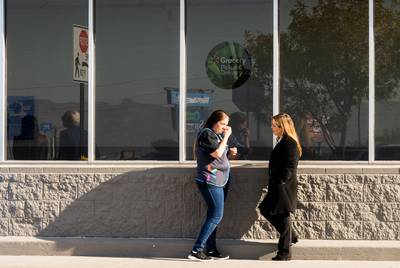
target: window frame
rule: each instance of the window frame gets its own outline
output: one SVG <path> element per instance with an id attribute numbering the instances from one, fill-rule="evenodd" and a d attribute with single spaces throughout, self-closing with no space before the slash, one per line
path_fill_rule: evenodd
<path id="1" fill-rule="evenodd" d="M 89 68 L 88 95 L 88 161 L 34 161 L 6 160 L 6 143 L 7 145 L 6 128 L 7 69 L 6 46 L 6 0 L 0 0 L 0 34 L 2 38 L 0 40 L 0 140 L 2 141 L 0 145 L 0 164 L 10 163 L 19 164 L 23 163 L 32 164 L 71 164 L 75 165 L 80 164 L 89 165 L 120 164 L 161 164 L 165 163 L 172 164 L 192 164 L 196 161 L 186 159 L 186 107 L 185 102 L 186 98 L 187 76 L 187 61 L 186 38 L 187 34 L 186 25 L 187 18 L 186 11 L 186 0 L 179 0 L 180 7 L 179 46 L 180 46 L 179 59 L 180 66 L 179 73 L 180 99 L 179 112 L 179 161 L 139 160 L 95 160 L 95 128 L 96 68 Z M 369 0 L 369 73 L 369 94 L 368 129 L 369 133 L 368 142 L 368 161 L 321 161 L 315 160 L 301 161 L 301 165 L 314 165 L 319 166 L 323 165 L 376 164 L 399 164 L 400 160 L 388 160 L 390 161 L 375 160 L 375 53 L 374 30 L 374 0 Z M 279 44 L 279 0 L 273 0 L 273 114 L 279 113 L 280 85 L 279 81 L 280 77 Z M 88 6 L 89 53 L 89 66 L 95 66 L 96 59 L 95 26 L 95 10 L 96 0 L 88 0 Z M 257 165 L 266 163 L 265 161 L 241 160 L 242 161 L 232 161 L 239 164 L 248 163 Z"/>

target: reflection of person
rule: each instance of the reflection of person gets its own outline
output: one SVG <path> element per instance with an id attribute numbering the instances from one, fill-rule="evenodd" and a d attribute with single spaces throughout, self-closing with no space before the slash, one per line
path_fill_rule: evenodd
<path id="1" fill-rule="evenodd" d="M 82 147 L 81 149 L 80 138 L 81 131 L 80 124 L 80 113 L 77 111 L 66 111 L 62 117 L 63 126 L 66 128 L 60 132 L 59 156 L 58 159 L 63 160 L 81 160 L 82 157 L 87 157 L 87 131 L 82 129 L 83 133 L 84 138 L 82 143 Z"/>
<path id="2" fill-rule="evenodd" d="M 232 129 L 232 134 L 228 141 L 229 146 L 233 147 L 237 147 L 238 153 L 236 159 L 242 160 L 249 159 L 250 147 L 250 132 L 247 126 L 247 120 L 245 114 L 238 112 L 231 114 L 230 119 L 230 125 Z"/>
<path id="3" fill-rule="evenodd" d="M 231 128 L 228 126 L 229 118 L 227 114 L 221 110 L 215 110 L 207 120 L 203 128 L 199 132 L 195 146 L 195 150 L 197 162 L 197 169 L 196 182 L 199 190 L 207 205 L 207 216 L 196 241 L 188 257 L 190 259 L 204 261 L 214 259 L 227 259 L 230 257 L 220 253 L 217 249 L 216 244 L 216 229 L 223 216 L 224 206 L 224 201 L 227 193 L 228 187 L 230 168 L 228 157 L 228 153 L 236 155 L 237 151 L 236 148 L 228 149 L 227 144 L 228 139 L 232 132 Z"/>
<path id="4" fill-rule="evenodd" d="M 299 123 L 299 137 L 301 141 L 303 149 L 302 159 L 306 160 L 311 159 L 315 159 L 315 153 L 312 134 L 313 134 L 312 127 L 314 119 L 312 114 L 313 113 L 309 112 L 305 114 L 307 115 L 301 117 L 298 123 Z"/>
<path id="5" fill-rule="evenodd" d="M 19 136 L 14 136 L 13 149 L 14 160 L 47 160 L 48 158 L 49 145 L 47 136 L 39 132 L 39 128 L 37 119 L 34 116 L 28 115 L 23 117 L 21 121 L 21 132 Z"/>
<path id="6" fill-rule="evenodd" d="M 268 192 L 266 196 L 259 206 L 260 211 L 275 228 L 279 232 L 280 236 L 278 244 L 278 251 L 276 256 L 271 259 L 275 260 L 290 260 L 291 256 L 290 248 L 290 244 L 298 241 L 297 235 L 291 225 L 290 213 L 294 212 L 296 208 L 297 198 L 297 177 L 296 179 L 298 161 L 302 151 L 296 131 L 291 117 L 288 114 L 282 113 L 272 117 L 271 127 L 273 134 L 277 137 L 278 141 L 271 153 L 269 164 L 269 181 Z"/>

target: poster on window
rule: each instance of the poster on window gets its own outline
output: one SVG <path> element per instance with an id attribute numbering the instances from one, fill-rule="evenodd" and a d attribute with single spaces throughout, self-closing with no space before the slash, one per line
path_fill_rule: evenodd
<path id="1" fill-rule="evenodd" d="M 186 100 L 186 129 L 187 133 L 197 133 L 204 122 L 207 118 L 210 112 L 209 110 L 212 105 L 212 97 L 214 90 L 210 89 L 187 89 Z M 163 88 L 167 91 L 167 103 L 172 104 L 173 120 L 173 129 L 178 129 L 179 121 L 179 88 L 168 87 Z"/>
<path id="2" fill-rule="evenodd" d="M 73 80 L 79 82 L 88 82 L 88 40 L 88 28 L 84 26 L 77 25 L 73 25 Z"/>

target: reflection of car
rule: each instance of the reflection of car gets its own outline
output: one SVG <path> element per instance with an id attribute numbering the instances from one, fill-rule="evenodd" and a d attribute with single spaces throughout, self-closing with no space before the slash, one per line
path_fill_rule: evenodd
<path id="1" fill-rule="evenodd" d="M 382 145 L 376 146 L 375 157 L 376 160 L 400 160 L 400 144 L 384 144 L 386 145 Z"/>

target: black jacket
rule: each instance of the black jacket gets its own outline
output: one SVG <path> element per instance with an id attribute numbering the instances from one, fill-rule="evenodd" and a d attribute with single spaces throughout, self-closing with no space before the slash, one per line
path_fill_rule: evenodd
<path id="1" fill-rule="evenodd" d="M 291 212 L 294 212 L 296 208 L 297 198 L 297 167 L 299 159 L 296 141 L 286 135 L 282 137 L 271 153 L 269 164 L 269 184 L 267 196 L 260 205 L 260 212 L 264 215 L 264 213 L 275 214 L 279 214 Z"/>

